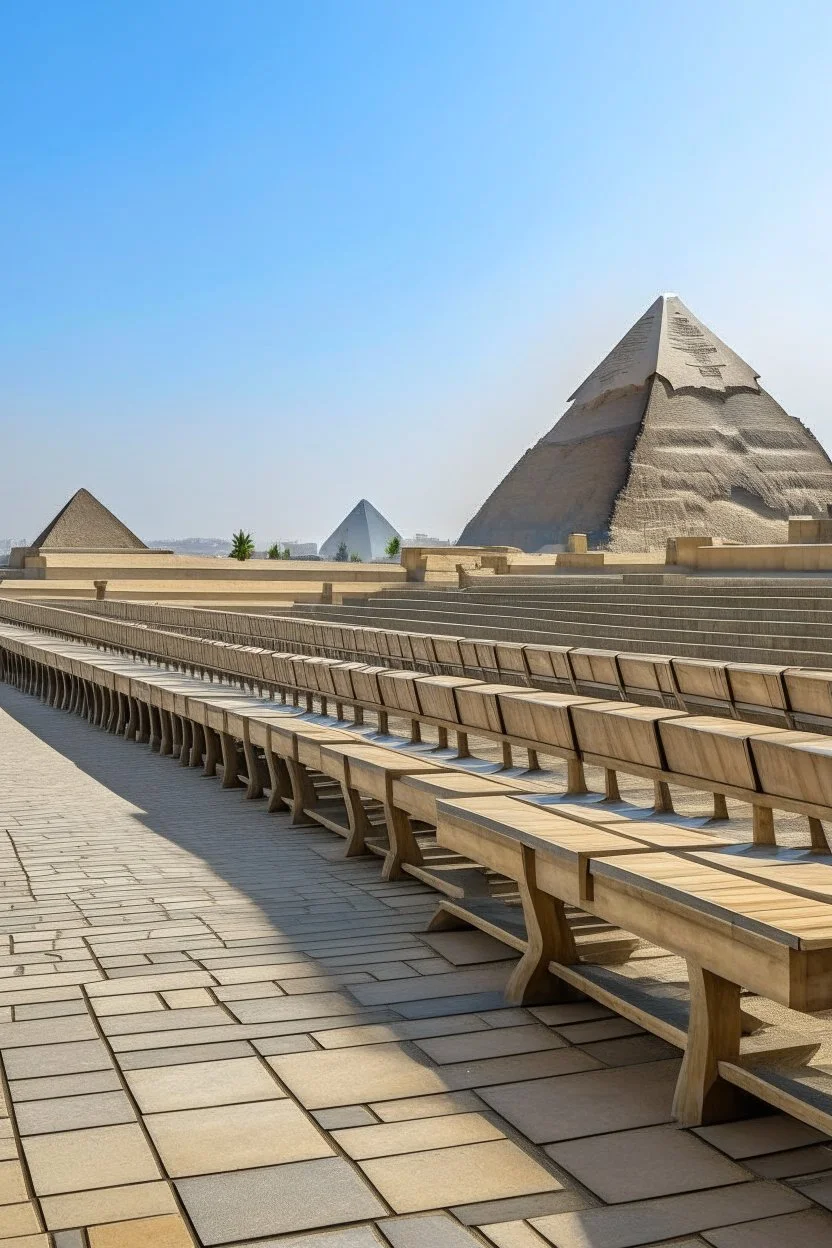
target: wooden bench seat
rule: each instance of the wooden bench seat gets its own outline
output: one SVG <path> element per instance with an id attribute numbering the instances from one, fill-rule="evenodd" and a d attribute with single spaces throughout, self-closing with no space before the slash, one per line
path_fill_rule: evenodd
<path id="1" fill-rule="evenodd" d="M 686 1049 L 674 1113 L 686 1123 L 714 1120 L 736 1109 L 736 1099 L 729 1087 L 734 1067 L 741 1071 L 733 1082 L 748 1085 L 747 1065 L 806 1061 L 818 1046 L 794 1039 L 767 1047 L 759 1042 L 743 1057 L 739 1051 L 742 1028 L 741 987 L 800 1011 L 827 1009 L 832 1003 L 832 904 L 778 887 L 775 872 L 760 880 L 719 868 L 720 850 L 655 851 L 650 844 L 629 840 L 619 832 L 581 825 L 511 796 L 438 803 L 438 840 L 518 880 L 528 942 L 511 982 L 512 999 L 527 999 L 529 990 L 550 990 L 549 975 L 616 1006 L 615 979 L 608 972 L 603 996 L 591 985 L 592 972 L 580 964 L 581 952 L 568 925 L 566 906 L 577 906 L 608 923 L 686 959 L 690 991 L 688 1031 L 683 1032 L 682 1012 L 677 1002 L 672 1026 L 659 1008 L 660 990 L 650 1010 L 642 999 L 633 1015 L 633 983 L 622 975 L 618 990 L 631 1004 L 622 1010 Z M 448 912 L 499 935 L 497 910 L 476 900 L 468 905 L 440 903 L 440 926 Z M 518 948 L 516 926 L 503 938 Z M 647 837 L 654 824 L 630 825 Z"/>
<path id="2" fill-rule="evenodd" d="M 317 760 L 317 770 L 338 786 L 340 802 L 333 799 L 333 809 L 322 812 L 319 800 L 305 810 L 306 814 L 347 839 L 346 856 L 353 856 L 369 851 L 386 855 L 388 851 L 388 829 L 391 823 L 390 806 L 390 791 L 394 778 L 411 774 L 443 773 L 442 765 L 413 751 L 398 750 L 353 738 L 349 741 L 320 743 Z"/>

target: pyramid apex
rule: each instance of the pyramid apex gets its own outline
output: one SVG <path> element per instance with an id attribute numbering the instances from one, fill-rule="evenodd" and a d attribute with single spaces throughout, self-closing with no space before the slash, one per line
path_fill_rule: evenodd
<path id="1" fill-rule="evenodd" d="M 639 389 L 654 373 L 660 376 L 675 390 L 701 390 L 724 395 L 739 390 L 759 391 L 757 372 L 728 347 L 688 309 L 676 293 L 661 293 L 624 336 L 570 397 L 570 401 L 578 405 L 596 405 L 615 394 Z"/>

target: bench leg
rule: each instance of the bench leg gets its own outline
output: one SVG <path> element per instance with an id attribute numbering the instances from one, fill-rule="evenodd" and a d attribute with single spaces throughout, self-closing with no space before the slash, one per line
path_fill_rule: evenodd
<path id="1" fill-rule="evenodd" d="M 753 818 L 752 840 L 755 845 L 776 845 L 776 840 L 774 828 L 773 808 L 755 805 L 752 807 Z"/>
<path id="2" fill-rule="evenodd" d="M 617 777 L 615 769 L 605 768 L 605 800 L 610 801 L 619 801 L 621 797 Z"/>
<path id="3" fill-rule="evenodd" d="M 821 820 L 813 817 L 808 818 L 811 846 L 812 851 L 827 854 L 831 851 Z"/>
<path id="4" fill-rule="evenodd" d="M 203 757 L 205 750 L 205 736 L 202 724 L 194 722 L 192 726 L 192 739 L 189 764 L 190 762 L 190 767 L 195 768 L 202 765 Z"/>
<path id="5" fill-rule="evenodd" d="M 537 890 L 534 851 L 526 846 L 522 846 L 522 877 L 518 881 L 527 935 L 527 948 L 511 975 L 506 988 L 506 1000 L 516 1005 L 568 999 L 573 991 L 565 984 L 550 973 L 549 964 L 553 961 L 569 965 L 578 961 L 574 939 L 566 918 L 563 902 Z"/>
<path id="6" fill-rule="evenodd" d="M 179 757 L 179 762 L 182 767 L 188 767 L 190 764 L 190 756 L 193 738 L 193 723 L 188 717 L 182 717 L 182 736 Z"/>
<path id="7" fill-rule="evenodd" d="M 674 809 L 671 792 L 669 786 L 666 782 L 656 780 L 654 783 L 654 813 L 658 814 L 663 813 L 673 813 Z"/>
<path id="8" fill-rule="evenodd" d="M 241 762 L 238 748 L 234 739 L 230 734 L 223 732 L 220 735 L 222 759 L 222 769 L 223 773 L 221 788 L 226 789 L 240 787 L 239 775 L 241 768 Z"/>
<path id="9" fill-rule="evenodd" d="M 713 795 L 713 812 L 712 819 L 716 821 L 729 820 L 729 814 L 725 795 L 716 791 Z"/>
<path id="10" fill-rule="evenodd" d="M 171 718 L 170 714 L 166 709 L 159 708 L 160 730 L 159 754 L 166 757 L 172 753 L 172 733 Z"/>
<path id="11" fill-rule="evenodd" d="M 270 794 L 266 810 L 271 813 L 282 809 L 291 802 L 291 783 L 285 761 L 272 750 L 267 748 L 265 754 L 269 775 Z"/>
<path id="12" fill-rule="evenodd" d="M 358 791 L 349 787 L 344 783 L 342 789 L 345 804 L 348 814 L 350 831 L 345 852 L 345 857 L 359 856 L 367 853 L 366 844 L 367 833 L 371 833 L 372 829 Z"/>
<path id="13" fill-rule="evenodd" d="M 741 1030 L 740 987 L 689 961 L 687 965 L 690 985 L 690 1016 L 687 1043 L 674 1097 L 673 1114 L 680 1124 L 688 1127 L 729 1120 L 742 1112 L 742 1094 L 719 1077 L 718 1062 L 738 1059 Z"/>
<path id="14" fill-rule="evenodd" d="M 576 795 L 588 793 L 583 763 L 580 759 L 569 759 L 567 762 L 567 784 L 566 793 Z"/>
<path id="15" fill-rule="evenodd" d="M 412 828 L 409 816 L 406 812 L 393 806 L 388 801 L 385 805 L 385 813 L 388 832 L 388 851 L 384 859 L 382 874 L 383 880 L 395 880 L 401 878 L 403 874 L 402 866 L 405 862 L 420 866 L 422 862 L 422 854 Z"/>
<path id="16" fill-rule="evenodd" d="M 206 745 L 203 772 L 204 776 L 212 777 L 216 776 L 216 772 L 219 759 L 219 748 L 218 735 L 216 730 L 207 726 L 204 728 Z"/>
<path id="17" fill-rule="evenodd" d="M 263 795 L 263 786 L 258 757 L 255 749 L 251 742 L 244 739 L 243 746 L 248 781 L 245 795 L 246 799 L 260 799 Z"/>
<path id="18" fill-rule="evenodd" d="M 302 824 L 309 821 L 304 811 L 317 805 L 317 796 L 312 782 L 306 767 L 293 759 L 287 759 L 286 764 L 290 779 L 292 792 L 291 805 L 292 824 Z"/>

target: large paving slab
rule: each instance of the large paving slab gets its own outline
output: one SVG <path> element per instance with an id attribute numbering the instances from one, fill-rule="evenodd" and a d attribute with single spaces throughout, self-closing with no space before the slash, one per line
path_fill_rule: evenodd
<path id="1" fill-rule="evenodd" d="M 686 1247 L 753 1248 L 804 1242 L 832 1248 L 832 1153 L 823 1137 L 776 1114 L 691 1133 L 671 1124 L 677 1055 L 592 1003 L 507 1009 L 501 992 L 514 955 L 479 933 L 426 934 L 435 896 L 414 881 L 382 884 L 377 858 L 343 860 L 343 844 L 320 828 L 300 827 L 191 770 L 0 685 L 0 1051 L 6 1090 L 0 1099 L 0 1248 L 483 1248 L 619 1248 L 670 1240 Z"/>

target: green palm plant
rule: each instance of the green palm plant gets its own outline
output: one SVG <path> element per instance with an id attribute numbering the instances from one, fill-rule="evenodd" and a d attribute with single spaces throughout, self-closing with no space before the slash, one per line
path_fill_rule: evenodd
<path id="1" fill-rule="evenodd" d="M 399 555 L 401 548 L 401 539 L 397 534 L 389 540 L 385 547 L 385 552 L 388 557 L 392 559 Z"/>
<path id="2" fill-rule="evenodd" d="M 269 548 L 267 552 L 267 557 L 270 559 L 280 559 L 282 556 L 280 547 L 278 543 L 273 543 Z"/>
<path id="3" fill-rule="evenodd" d="M 244 561 L 252 558 L 255 549 L 252 535 L 241 529 L 232 535 L 232 548 L 228 556 L 240 561 Z"/>

